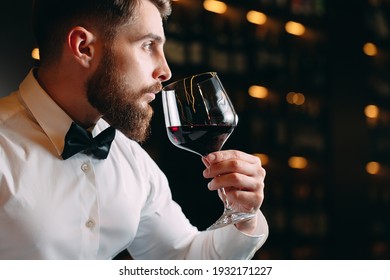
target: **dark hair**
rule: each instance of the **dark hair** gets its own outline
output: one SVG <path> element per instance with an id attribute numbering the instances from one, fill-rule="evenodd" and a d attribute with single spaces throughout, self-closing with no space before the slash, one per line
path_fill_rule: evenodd
<path id="1" fill-rule="evenodd" d="M 40 51 L 41 62 L 46 62 L 51 59 L 55 59 L 57 55 L 59 55 L 68 31 L 73 27 L 79 25 L 88 28 L 91 24 L 98 29 L 107 41 L 113 38 L 116 33 L 117 27 L 129 21 L 133 18 L 135 8 L 143 1 L 149 1 L 155 5 L 159 11 L 163 20 L 171 14 L 171 5 L 170 0 L 33 0 L 33 7 L 32 22 L 35 39 Z"/>

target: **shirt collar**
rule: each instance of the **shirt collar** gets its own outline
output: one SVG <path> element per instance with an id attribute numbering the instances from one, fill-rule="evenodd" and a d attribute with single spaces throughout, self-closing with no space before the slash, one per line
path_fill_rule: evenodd
<path id="1" fill-rule="evenodd" d="M 45 91 L 39 84 L 34 75 L 34 70 L 33 68 L 19 86 L 19 94 L 25 105 L 54 146 L 59 156 L 63 152 L 65 136 L 71 126 L 72 120 L 57 104 Z M 108 125 L 102 118 L 94 129 L 93 134 L 96 134 Z"/>
<path id="2" fill-rule="evenodd" d="M 51 98 L 42 88 L 34 76 L 34 69 L 32 69 L 20 85 L 19 88 L 20 97 L 24 102 L 27 108 L 35 119 L 44 132 L 49 138 L 56 149 L 58 154 L 61 155 L 64 147 L 64 138 L 72 122 L 72 120 Z"/>

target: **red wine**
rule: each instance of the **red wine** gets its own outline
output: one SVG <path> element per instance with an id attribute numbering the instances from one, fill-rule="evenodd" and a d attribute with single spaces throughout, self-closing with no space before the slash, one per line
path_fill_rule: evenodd
<path id="1" fill-rule="evenodd" d="M 180 148 L 194 152 L 204 156 L 211 152 L 218 151 L 221 149 L 224 143 L 232 132 L 235 126 L 231 125 L 185 125 L 183 126 L 172 126 L 167 128 L 169 138 L 172 143 Z"/>

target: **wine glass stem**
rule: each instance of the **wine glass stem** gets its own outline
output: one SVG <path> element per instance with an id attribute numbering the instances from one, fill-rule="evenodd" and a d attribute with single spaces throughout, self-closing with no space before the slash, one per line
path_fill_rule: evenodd
<path id="1" fill-rule="evenodd" d="M 231 210 L 231 207 L 229 201 L 227 197 L 226 192 L 224 188 L 221 188 L 222 195 L 224 202 L 225 206 L 225 210 Z"/>

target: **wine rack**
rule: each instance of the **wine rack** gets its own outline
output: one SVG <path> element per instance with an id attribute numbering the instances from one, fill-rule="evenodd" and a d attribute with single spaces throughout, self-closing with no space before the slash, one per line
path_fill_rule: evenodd
<path id="1" fill-rule="evenodd" d="M 275 259 L 384 258 L 389 256 L 389 224 L 382 213 L 389 210 L 389 199 L 388 176 L 367 176 L 364 166 L 371 156 L 388 164 L 389 158 L 389 133 L 390 115 L 381 114 L 380 125 L 372 126 L 365 122 L 362 109 L 365 102 L 377 99 L 384 109 L 389 109 L 388 70 L 390 64 L 366 59 L 362 53 L 360 40 L 364 34 L 354 34 L 346 28 L 352 28 L 352 21 L 365 14 L 373 4 L 360 1 L 359 13 L 354 16 L 349 15 L 347 3 L 330 3 L 326 1 L 263 0 L 259 1 L 223 1 L 229 6 L 226 14 L 216 14 L 205 10 L 202 5 L 203 1 L 181 1 L 173 2 L 173 13 L 166 23 L 166 55 L 173 74 L 172 81 L 197 72 L 217 71 L 236 108 L 239 118 L 238 126 L 225 145 L 224 149 L 235 148 L 249 153 L 265 155 L 268 162 L 264 165 L 267 172 L 264 203 L 261 207 L 269 222 L 270 234 L 268 241 L 256 255 L 254 259 Z M 206 187 L 207 181 L 201 178 L 203 166 L 198 157 L 177 149 L 166 139 L 161 107 L 158 100 L 155 104 L 156 113 L 152 126 L 153 136 L 145 146 L 167 174 L 171 184 L 173 195 L 193 223 L 201 229 L 207 228 L 222 212 L 217 195 L 208 191 Z M 368 237 L 359 254 L 354 253 L 355 234 L 359 229 L 358 219 L 372 217 L 362 232 Z M 267 23 L 260 26 L 248 22 L 244 16 L 250 10 L 261 11 L 269 17 Z M 305 25 L 306 31 L 303 36 L 295 36 L 287 33 L 283 28 L 286 21 L 296 21 Z M 263 86 L 268 90 L 266 98 L 258 99 L 248 95 L 248 88 L 253 85 Z M 305 167 L 299 169 L 290 167 L 289 161 L 293 156 L 305 159 Z M 359 214 L 354 214 L 362 204 L 369 204 L 371 209 Z M 361 93 L 363 88 L 365 92 L 384 91 L 386 96 L 374 96 Z M 378 2 L 378 9 L 382 11 L 389 5 Z M 385 48 L 389 52 L 389 40 L 387 36 Z M 358 27 L 365 29 L 363 21 Z M 352 71 L 347 76 L 345 71 Z"/>

